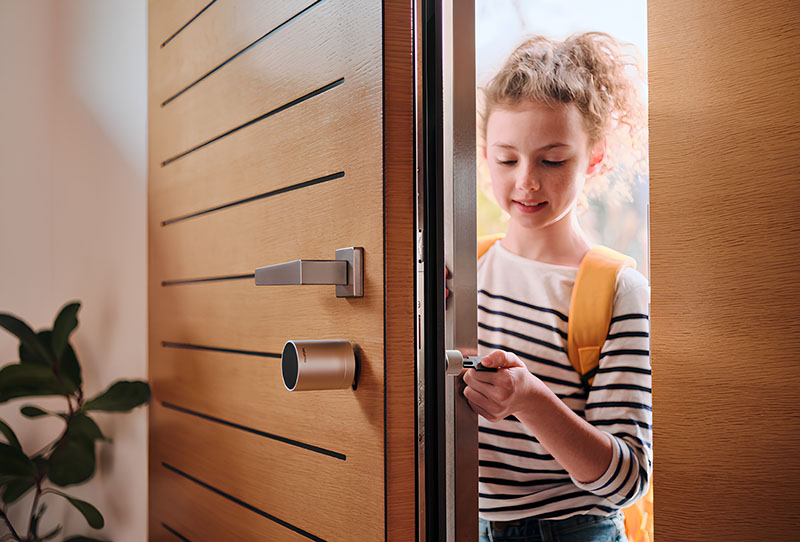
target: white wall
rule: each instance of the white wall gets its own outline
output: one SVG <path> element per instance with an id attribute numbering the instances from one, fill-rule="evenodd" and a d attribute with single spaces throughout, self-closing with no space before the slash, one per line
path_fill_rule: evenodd
<path id="1" fill-rule="evenodd" d="M 18 314 L 36 328 L 49 327 L 58 309 L 68 300 L 81 300 L 80 323 L 72 339 L 84 370 L 84 392 L 91 397 L 116 379 L 145 379 L 147 375 L 146 322 L 146 209 L 147 95 L 146 0 L 0 0 L 0 311 Z M 54 495 L 47 496 L 44 528 L 62 523 L 67 535 L 80 534 L 122 542 L 147 540 L 147 410 L 140 408 L 131 413 L 98 415 L 99 424 L 113 444 L 99 444 L 97 475 L 84 486 L 68 489 L 69 493 L 95 504 L 105 516 L 106 526 L 100 533 L 89 528 L 81 515 Z M 43 400 L 19 400 L 0 406 L 0 417 L 14 427 L 29 454 L 56 437 L 62 424 L 55 420 L 26 420 L 17 413 L 20 405 L 32 403 L 55 408 L 64 402 L 54 398 Z M 0 330 L 0 365 L 17 360 L 16 340 Z M 19 521 L 30 508 L 30 495 L 14 516 Z"/>

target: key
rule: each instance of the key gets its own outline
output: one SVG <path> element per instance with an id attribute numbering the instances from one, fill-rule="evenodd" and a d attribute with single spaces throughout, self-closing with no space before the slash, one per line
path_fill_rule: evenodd
<path id="1" fill-rule="evenodd" d="M 484 356 L 468 356 L 463 359 L 463 368 L 467 369 L 471 368 L 477 371 L 492 372 L 497 372 L 497 368 L 491 367 L 486 367 L 481 364 L 481 361 Z"/>

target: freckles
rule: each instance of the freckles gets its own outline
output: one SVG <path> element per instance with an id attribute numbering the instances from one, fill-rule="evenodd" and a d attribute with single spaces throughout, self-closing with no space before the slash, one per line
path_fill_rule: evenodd
<path id="1" fill-rule="evenodd" d="M 578 192 L 582 185 L 583 181 L 580 176 L 574 171 L 566 171 L 552 179 L 552 186 L 559 191 L 563 193 Z"/>

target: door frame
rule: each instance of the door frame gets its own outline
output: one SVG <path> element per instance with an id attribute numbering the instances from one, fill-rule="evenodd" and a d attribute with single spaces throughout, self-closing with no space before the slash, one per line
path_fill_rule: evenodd
<path id="1" fill-rule="evenodd" d="M 418 347 L 418 488 L 419 540 L 476 542 L 478 533 L 478 476 L 477 417 L 463 396 L 463 383 L 459 376 L 448 376 L 444 369 L 445 350 L 477 347 L 475 128 L 475 89 L 474 0 L 417 0 L 415 44 L 417 48 L 417 153 L 417 235 L 418 321 L 421 328 Z M 453 273 L 450 296 L 445 304 L 445 264 Z"/>

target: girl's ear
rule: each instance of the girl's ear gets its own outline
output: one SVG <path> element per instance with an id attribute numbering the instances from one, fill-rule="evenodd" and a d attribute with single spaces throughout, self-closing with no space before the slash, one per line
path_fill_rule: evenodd
<path id="1" fill-rule="evenodd" d="M 589 164 L 586 171 L 586 176 L 591 176 L 597 172 L 605 157 L 606 145 L 606 138 L 604 137 L 592 146 Z"/>
<path id="2" fill-rule="evenodd" d="M 484 146 L 481 147 L 481 152 L 484 159 L 486 160 L 487 158 L 487 154 L 486 147 Z"/>

